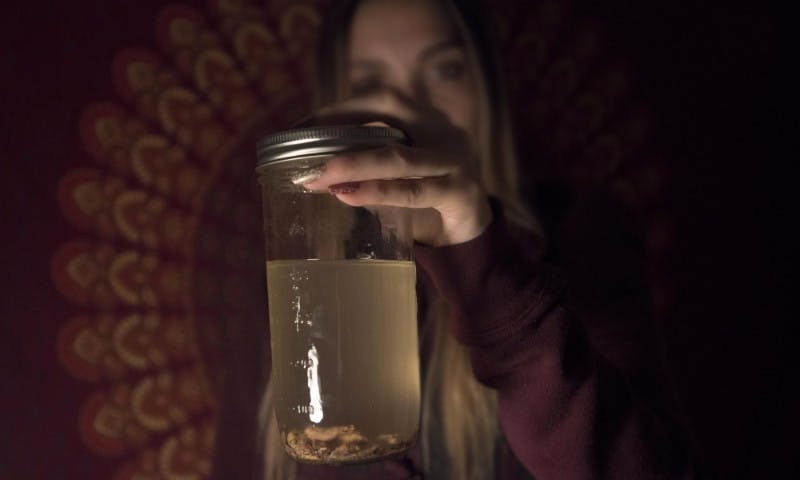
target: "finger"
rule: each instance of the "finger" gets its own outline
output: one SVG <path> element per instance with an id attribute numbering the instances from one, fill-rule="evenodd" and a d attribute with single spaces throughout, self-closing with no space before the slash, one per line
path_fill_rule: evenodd
<path id="1" fill-rule="evenodd" d="M 370 126 L 379 127 L 390 128 L 392 127 L 388 124 L 384 122 L 380 121 L 370 121 L 365 124 L 365 126 Z"/>
<path id="2" fill-rule="evenodd" d="M 455 186 L 452 177 L 447 176 L 416 179 L 377 180 L 345 183 L 331 186 L 329 191 L 346 204 L 353 206 L 379 205 L 412 208 L 428 208 L 441 209 L 452 203 L 457 203 L 461 194 Z"/>
<path id="3" fill-rule="evenodd" d="M 375 180 L 332 186 L 329 190 L 343 203 L 356 207 L 376 208 L 382 206 L 412 208 L 416 212 L 437 211 L 437 227 L 429 222 L 414 222 L 414 238 L 432 245 L 442 245 L 459 243 L 473 239 L 481 233 L 491 222 L 492 214 L 485 194 L 478 184 L 455 176 L 438 177 L 418 179 Z"/>
<path id="4" fill-rule="evenodd" d="M 456 174 L 460 171 L 462 165 L 448 155 L 423 149 L 409 147 L 402 145 L 393 146 L 354 152 L 334 157 L 328 160 L 323 168 L 311 181 L 307 181 L 304 186 L 311 190 L 323 190 L 332 185 L 350 182 L 361 182 L 369 180 L 434 177 Z"/>

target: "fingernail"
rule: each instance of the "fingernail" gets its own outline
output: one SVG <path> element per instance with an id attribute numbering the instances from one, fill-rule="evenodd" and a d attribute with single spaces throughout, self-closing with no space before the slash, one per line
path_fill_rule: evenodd
<path id="1" fill-rule="evenodd" d="M 304 185 L 319 179 L 323 171 L 323 167 L 315 167 L 310 169 L 302 171 L 297 174 L 291 178 L 292 183 L 296 185 Z"/>
<path id="2" fill-rule="evenodd" d="M 334 195 L 341 194 L 346 194 L 353 193 L 360 188 L 360 183 L 356 182 L 348 182 L 346 183 L 337 184 L 329 187 L 329 192 Z"/>

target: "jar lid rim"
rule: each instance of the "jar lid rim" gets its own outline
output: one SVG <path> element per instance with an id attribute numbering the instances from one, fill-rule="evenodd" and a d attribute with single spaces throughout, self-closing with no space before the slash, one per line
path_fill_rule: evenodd
<path id="1" fill-rule="evenodd" d="M 282 131 L 268 135 L 258 142 L 257 151 L 258 161 L 256 166 L 313 155 L 320 155 L 331 154 L 345 151 L 379 147 L 383 145 L 395 143 L 408 143 L 408 138 L 402 130 L 392 127 L 357 125 L 336 125 L 309 127 Z"/>

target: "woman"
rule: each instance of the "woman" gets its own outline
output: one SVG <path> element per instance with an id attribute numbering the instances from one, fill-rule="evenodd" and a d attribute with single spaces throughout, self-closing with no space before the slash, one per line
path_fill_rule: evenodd
<path id="1" fill-rule="evenodd" d="M 540 227 L 519 199 L 510 122 L 499 72 L 484 23 L 486 14 L 470 1 L 366 0 L 335 2 L 321 31 L 319 58 L 319 122 L 380 122 L 403 128 L 415 143 L 410 147 L 374 150 L 332 159 L 318 177 L 305 184 L 308 189 L 329 191 L 349 205 L 395 205 L 415 208 L 415 260 L 429 279 L 427 307 L 422 325 L 424 373 L 421 455 L 352 469 L 295 465 L 283 454 L 268 394 L 262 408 L 266 437 L 265 469 L 267 478 L 406 478 L 413 477 L 463 479 L 516 478 L 558 479 L 609 478 L 686 478 L 688 474 L 679 433 L 668 399 L 651 375 L 659 371 L 658 363 L 641 356 L 646 349 L 603 331 L 605 322 L 593 323 L 591 312 L 574 313 L 566 298 L 565 282 L 538 260 L 543 254 Z M 646 309 L 626 308 L 608 310 L 627 318 L 612 325 L 632 325 L 639 332 Z"/>

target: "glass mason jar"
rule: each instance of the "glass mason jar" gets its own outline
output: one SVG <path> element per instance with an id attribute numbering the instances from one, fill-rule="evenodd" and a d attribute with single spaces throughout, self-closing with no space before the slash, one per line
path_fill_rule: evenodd
<path id="1" fill-rule="evenodd" d="M 408 142 L 400 129 L 366 126 L 330 126 L 290 130 L 265 137 L 259 144 L 257 172 L 262 191 L 272 362 L 275 413 L 286 451 L 294 459 L 305 463 L 343 464 L 373 461 L 406 451 L 417 439 L 420 409 L 420 391 L 415 268 L 412 257 L 413 242 L 409 210 L 396 207 L 350 207 L 327 192 L 312 192 L 301 186 L 321 170 L 333 154 Z"/>

